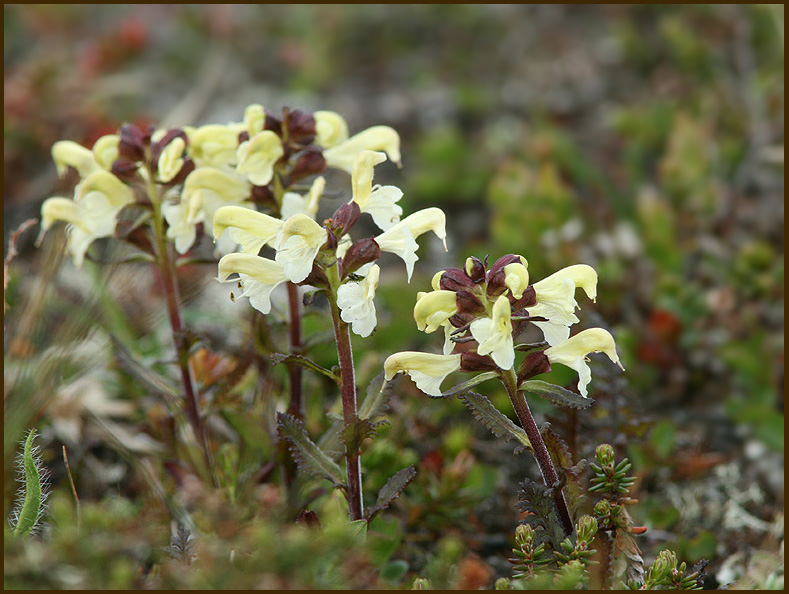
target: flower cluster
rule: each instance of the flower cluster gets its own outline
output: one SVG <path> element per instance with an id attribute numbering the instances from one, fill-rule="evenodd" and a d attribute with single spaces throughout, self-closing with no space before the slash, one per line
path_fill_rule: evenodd
<path id="1" fill-rule="evenodd" d="M 465 269 L 452 268 L 438 272 L 432 279 L 432 291 L 418 294 L 413 314 L 418 328 L 429 334 L 443 327 L 445 337 L 443 355 L 404 351 L 391 355 L 385 362 L 386 379 L 392 379 L 399 371 L 409 374 L 419 388 L 429 395 L 441 396 L 440 384 L 453 371 L 509 371 L 515 369 L 516 351 L 527 351 L 517 370 L 518 384 L 550 369 L 554 362 L 573 368 L 579 375 L 578 390 L 585 397 L 592 376 L 586 357 L 590 352 L 605 352 L 614 363 L 619 364 L 614 341 L 610 333 L 600 328 L 588 329 L 570 337 L 570 326 L 579 321 L 575 313 L 578 304 L 575 298 L 576 289 L 581 288 L 591 300 L 596 298 L 597 274 L 591 266 L 581 264 L 567 267 L 531 285 L 527 260 L 522 256 L 511 254 L 498 259 L 489 270 L 486 263 L 475 257 L 466 260 Z M 516 345 L 515 340 L 531 324 L 539 327 L 546 339 L 542 344 Z"/>

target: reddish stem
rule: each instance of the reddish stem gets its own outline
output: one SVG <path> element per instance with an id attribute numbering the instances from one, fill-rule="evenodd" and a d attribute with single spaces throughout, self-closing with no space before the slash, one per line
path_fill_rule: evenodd
<path id="1" fill-rule="evenodd" d="M 296 355 L 301 354 L 301 340 L 300 307 L 298 290 L 298 286 L 288 281 L 287 286 L 289 310 L 289 331 L 290 353 Z M 303 419 L 302 385 L 303 367 L 294 364 L 289 366 L 290 394 L 290 400 L 288 413 L 300 419 Z"/>

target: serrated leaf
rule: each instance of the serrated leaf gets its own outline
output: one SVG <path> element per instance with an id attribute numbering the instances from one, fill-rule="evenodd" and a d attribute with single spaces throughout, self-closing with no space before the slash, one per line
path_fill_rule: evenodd
<path id="1" fill-rule="evenodd" d="M 521 511 L 527 514 L 521 521 L 532 526 L 536 530 L 537 540 L 537 545 L 547 541 L 555 551 L 558 546 L 565 538 L 554 499 L 554 489 L 527 479 L 520 484 L 521 489 L 518 494 L 519 501 L 515 506 Z"/>
<path id="2" fill-rule="evenodd" d="M 527 391 L 543 398 L 561 407 L 581 410 L 588 408 L 594 403 L 593 399 L 582 396 L 560 386 L 539 380 L 527 380 L 520 384 L 519 389 Z"/>
<path id="3" fill-rule="evenodd" d="M 292 444 L 290 449 L 300 469 L 317 478 L 323 478 L 332 482 L 334 486 L 339 487 L 345 485 L 345 478 L 340 467 L 309 438 L 304 428 L 303 423 L 294 416 L 282 413 L 277 413 L 277 423 L 281 437 L 288 440 Z"/>
<path id="4" fill-rule="evenodd" d="M 585 491 L 581 483 L 580 477 L 586 464 L 586 460 L 580 460 L 576 465 L 572 465 L 572 459 L 569 448 L 564 440 L 553 429 L 549 423 L 545 423 L 540 431 L 545 444 L 556 466 L 559 473 L 566 481 L 565 495 L 570 513 L 573 518 L 577 517 L 586 499 Z"/>
<path id="5" fill-rule="evenodd" d="M 301 355 L 289 355 L 278 353 L 274 353 L 270 355 L 272 365 L 277 365 L 283 363 L 299 365 L 317 372 L 333 380 L 339 386 L 341 381 L 339 376 L 329 370 L 322 367 L 314 362 L 310 359 Z"/>
<path id="6" fill-rule="evenodd" d="M 459 398 L 471 411 L 473 416 L 487 428 L 497 437 L 503 438 L 507 440 L 514 438 L 522 445 L 533 452 L 532 446 L 524 430 L 518 426 L 492 404 L 485 396 L 469 391 L 460 395 Z"/>
<path id="7" fill-rule="evenodd" d="M 373 424 L 367 419 L 361 419 L 357 417 L 349 424 L 344 427 L 340 433 L 340 438 L 347 450 L 357 452 L 360 450 L 362 442 L 366 439 L 376 436 L 377 432 Z"/>
<path id="8" fill-rule="evenodd" d="M 431 398 L 444 398 L 464 393 L 468 391 L 473 387 L 485 381 L 498 377 L 498 373 L 494 371 L 482 373 L 456 386 L 438 396 L 427 395 Z"/>
<path id="9" fill-rule="evenodd" d="M 372 520 L 376 515 L 388 507 L 404 490 L 416 477 L 416 470 L 412 465 L 395 473 L 380 490 L 375 504 L 368 513 L 368 522 Z"/>

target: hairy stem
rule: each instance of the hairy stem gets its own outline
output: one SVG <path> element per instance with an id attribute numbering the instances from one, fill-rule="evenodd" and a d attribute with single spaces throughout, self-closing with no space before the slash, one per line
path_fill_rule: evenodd
<path id="1" fill-rule="evenodd" d="M 287 285 L 289 312 L 289 333 L 290 353 L 296 355 L 301 354 L 301 338 L 300 309 L 298 287 L 294 284 L 288 281 Z M 298 365 L 290 365 L 288 370 L 290 383 L 290 400 L 288 413 L 300 419 L 303 419 L 302 386 L 302 380 L 303 368 Z"/>
<path id="2" fill-rule="evenodd" d="M 516 389 L 515 372 L 511 370 L 509 374 L 502 374 L 502 379 L 519 420 L 532 445 L 534 455 L 539 467 L 546 486 L 553 487 L 558 483 L 559 478 L 543 439 L 528 405 L 524 392 Z M 570 534 L 574 530 L 562 489 L 555 489 L 553 495 L 557 511 L 565 536 Z"/>
<path id="3" fill-rule="evenodd" d="M 328 296 L 330 303 L 341 374 L 341 395 L 344 426 L 349 428 L 358 420 L 355 375 L 352 353 L 350 331 L 348 324 L 341 319 L 341 313 L 336 301 L 336 292 L 339 285 L 339 276 L 336 265 L 326 271 L 331 285 L 331 290 Z M 349 507 L 349 514 L 351 521 L 363 519 L 363 500 L 361 479 L 360 452 L 358 447 L 352 448 L 346 444 L 346 460 L 348 487 L 347 496 Z"/>

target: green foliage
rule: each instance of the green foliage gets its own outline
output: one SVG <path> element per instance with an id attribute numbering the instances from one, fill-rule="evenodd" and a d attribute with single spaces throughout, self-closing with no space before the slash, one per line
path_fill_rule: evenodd
<path id="1" fill-rule="evenodd" d="M 47 471 L 43 468 L 38 446 L 34 446 L 33 442 L 36 436 L 36 429 L 30 429 L 23 443 L 23 451 L 19 454 L 18 463 L 19 479 L 21 483 L 17 497 L 17 502 L 9 521 L 12 528 L 14 537 L 27 537 L 40 529 L 42 519 L 45 513 L 45 502 L 48 494 Z"/>

